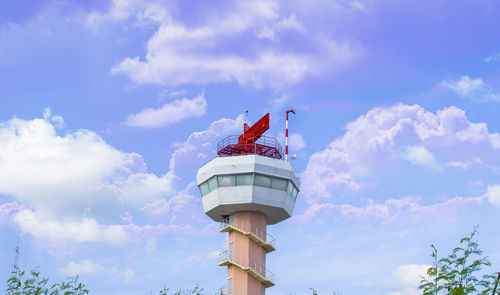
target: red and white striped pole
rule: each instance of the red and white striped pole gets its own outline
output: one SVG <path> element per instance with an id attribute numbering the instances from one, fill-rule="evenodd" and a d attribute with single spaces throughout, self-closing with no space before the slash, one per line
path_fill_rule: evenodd
<path id="1" fill-rule="evenodd" d="M 285 143 L 285 160 L 288 160 L 288 122 L 289 114 L 290 112 L 294 114 L 295 114 L 295 110 L 291 109 L 286 111 L 286 126 Z"/>

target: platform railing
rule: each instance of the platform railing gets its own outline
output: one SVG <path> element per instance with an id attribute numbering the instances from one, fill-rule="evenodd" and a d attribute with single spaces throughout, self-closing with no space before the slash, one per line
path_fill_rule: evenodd
<path id="1" fill-rule="evenodd" d="M 232 216 L 225 218 L 223 222 L 221 223 L 220 227 L 223 228 L 229 225 L 233 226 L 243 231 L 252 233 L 253 234 L 274 248 L 276 248 L 276 240 L 270 235 L 260 228 L 255 226 L 250 223 L 244 222 L 241 220 L 233 216 Z"/>
<path id="2" fill-rule="evenodd" d="M 282 148 L 279 142 L 274 138 L 265 136 L 261 136 L 259 139 L 254 142 L 250 143 L 239 143 L 239 136 L 235 135 L 230 135 L 218 142 L 217 147 L 218 154 L 227 156 L 229 152 L 230 154 L 235 153 L 239 155 L 250 154 L 258 154 L 277 158 L 281 158 L 283 153 Z"/>
<path id="3" fill-rule="evenodd" d="M 263 278 L 273 283 L 274 285 L 275 278 L 274 274 L 270 271 L 257 262 L 247 257 L 239 255 L 235 253 L 230 253 L 229 254 L 227 250 L 219 254 L 219 264 L 225 261 L 229 261 L 236 265 L 237 265 L 243 268 L 248 268 L 258 274 Z"/>

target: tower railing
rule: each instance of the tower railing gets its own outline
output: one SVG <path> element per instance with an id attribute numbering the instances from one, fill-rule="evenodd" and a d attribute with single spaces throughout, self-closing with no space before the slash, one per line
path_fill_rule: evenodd
<path id="1" fill-rule="evenodd" d="M 239 137 L 241 137 L 236 135 L 232 135 L 225 138 L 218 142 L 217 147 L 218 155 L 222 157 L 229 156 L 243 155 L 256 154 L 273 158 L 281 159 L 283 154 L 281 146 L 277 139 L 270 137 L 262 136 L 253 142 L 248 143 L 244 143 L 240 142 Z"/>
<path id="2" fill-rule="evenodd" d="M 220 224 L 220 228 L 223 228 L 229 225 L 237 228 L 243 231 L 252 233 L 253 234 L 274 248 L 276 248 L 276 240 L 270 235 L 260 228 L 255 226 L 250 223 L 244 222 L 241 220 L 233 216 L 232 216 L 225 218 L 223 222 Z"/>
<path id="3" fill-rule="evenodd" d="M 274 285 L 275 277 L 273 273 L 267 269 L 257 262 L 247 257 L 239 255 L 235 253 L 228 253 L 228 251 L 225 251 L 219 254 L 219 264 L 223 264 L 224 262 L 229 261 L 243 269 L 248 269 L 254 272 L 260 276 L 264 279 L 270 282 Z"/>

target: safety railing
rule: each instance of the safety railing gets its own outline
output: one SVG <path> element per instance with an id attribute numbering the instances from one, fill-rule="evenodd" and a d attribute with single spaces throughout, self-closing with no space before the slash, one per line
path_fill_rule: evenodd
<path id="1" fill-rule="evenodd" d="M 239 135 L 232 135 L 225 138 L 218 142 L 217 146 L 218 156 L 232 156 L 236 155 L 257 154 L 270 157 L 275 158 L 281 159 L 283 153 L 282 148 L 279 142 L 274 138 L 270 137 L 262 136 L 254 142 L 248 143 L 239 143 Z"/>
<path id="2" fill-rule="evenodd" d="M 241 220 L 233 216 L 228 216 L 230 217 L 225 218 L 223 222 L 220 225 L 221 229 L 229 225 L 239 229 L 245 232 L 248 232 L 253 234 L 259 238 L 264 242 L 270 245 L 274 248 L 276 248 L 276 241 L 272 236 L 268 234 L 263 230 L 262 229 L 255 226 L 250 223 L 244 222 Z"/>
<path id="3" fill-rule="evenodd" d="M 234 253 L 228 253 L 228 251 L 225 251 L 219 254 L 219 265 L 229 260 L 232 264 L 236 265 L 245 270 L 247 269 L 259 275 L 263 279 L 270 282 L 274 285 L 275 279 L 274 274 L 270 271 L 257 262 L 247 257 L 242 256 Z"/>

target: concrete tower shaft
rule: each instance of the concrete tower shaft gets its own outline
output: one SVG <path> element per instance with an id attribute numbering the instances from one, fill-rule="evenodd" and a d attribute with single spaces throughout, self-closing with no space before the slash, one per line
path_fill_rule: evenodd
<path id="1" fill-rule="evenodd" d="M 265 288 L 274 285 L 274 280 L 266 269 L 266 250 L 260 245 L 253 240 L 244 232 L 237 230 L 230 230 L 228 240 L 228 252 L 220 263 L 220 265 L 227 265 L 228 288 L 232 288 L 227 293 L 238 294 L 265 294 Z M 230 218 L 234 219 L 228 223 L 237 224 L 242 228 L 246 227 L 251 230 L 250 228 L 261 229 L 266 229 L 266 219 L 264 214 L 255 212 L 245 211 L 234 213 Z"/>

